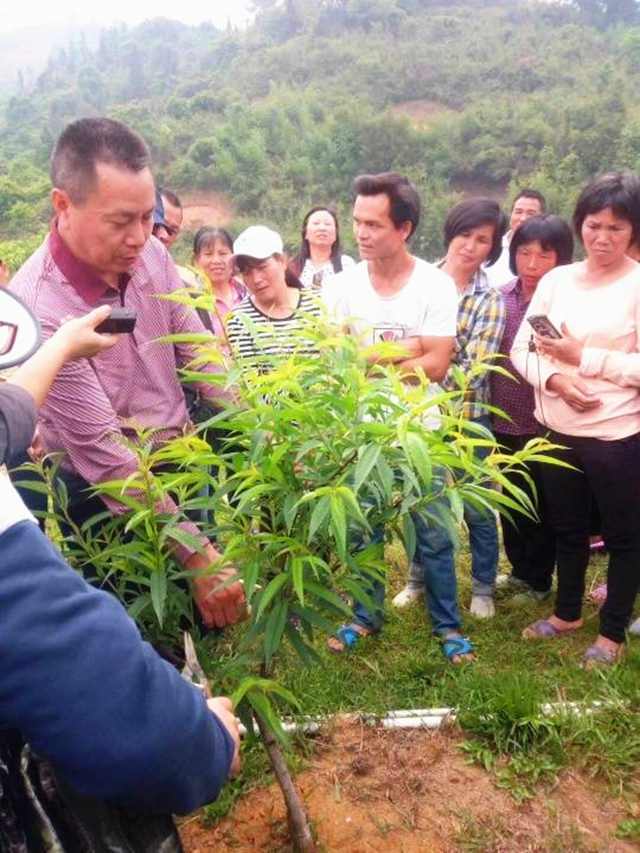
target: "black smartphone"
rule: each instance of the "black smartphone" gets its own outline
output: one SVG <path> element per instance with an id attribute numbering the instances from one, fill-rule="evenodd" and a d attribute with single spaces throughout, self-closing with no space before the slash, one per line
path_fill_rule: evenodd
<path id="1" fill-rule="evenodd" d="M 96 327 L 95 331 L 99 333 L 125 334 L 132 333 L 135 327 L 136 321 L 136 313 L 131 309 L 124 307 L 113 307 L 111 315 Z"/>
<path id="2" fill-rule="evenodd" d="M 546 315 L 540 314 L 538 315 L 530 315 L 527 319 L 530 324 L 538 335 L 542 337 L 547 337 L 555 339 L 560 339 L 562 335 Z"/>

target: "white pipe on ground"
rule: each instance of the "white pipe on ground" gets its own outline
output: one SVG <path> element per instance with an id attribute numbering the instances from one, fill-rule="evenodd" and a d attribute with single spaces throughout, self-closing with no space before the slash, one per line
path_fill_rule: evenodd
<path id="1" fill-rule="evenodd" d="M 384 715 L 368 714 L 342 714 L 330 716 L 314 716 L 304 717 L 299 721 L 287 721 L 282 724 L 287 733 L 303 733 L 313 735 L 319 732 L 323 724 L 340 721 L 351 722 L 360 720 L 370 725 L 380 725 L 387 730 L 414 729 L 418 728 L 435 729 L 455 722 L 457 718 L 457 710 L 452 708 L 434 708 L 430 709 L 412 709 L 391 711 Z M 578 702 L 568 702 L 546 703 L 540 706 L 540 712 L 546 716 L 558 716 L 563 714 L 590 715 L 599 711 L 618 706 L 620 703 L 608 701 L 594 701 L 586 705 Z M 240 726 L 241 735 L 247 735 L 244 726 Z"/>

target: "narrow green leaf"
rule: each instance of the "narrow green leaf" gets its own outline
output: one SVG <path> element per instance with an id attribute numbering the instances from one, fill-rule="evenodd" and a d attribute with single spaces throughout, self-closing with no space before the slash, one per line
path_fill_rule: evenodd
<path id="1" fill-rule="evenodd" d="M 430 486 L 432 477 L 432 463 L 427 444 L 423 438 L 414 432 L 408 432 L 406 438 L 406 446 L 408 455 L 422 482 L 427 489 Z"/>
<path id="2" fill-rule="evenodd" d="M 357 493 L 369 476 L 373 468 L 377 463 L 383 449 L 378 445 L 371 444 L 359 449 L 359 460 L 356 467 L 354 478 L 354 491 Z"/>
<path id="3" fill-rule="evenodd" d="M 254 689 L 247 691 L 246 697 L 253 708 L 261 717 L 264 722 L 284 747 L 288 744 L 288 739 L 282 727 L 281 722 L 266 695 Z"/>
<path id="4" fill-rule="evenodd" d="M 256 621 L 258 621 L 270 603 L 282 588 L 286 585 L 289 580 L 289 575 L 285 573 L 280 573 L 270 581 L 263 593 L 260 595 L 258 607 L 256 615 Z"/>
<path id="5" fill-rule="evenodd" d="M 288 615 L 288 608 L 286 600 L 281 600 L 274 607 L 268 617 L 265 629 L 264 644 L 264 656 L 266 667 L 270 667 L 273 657 L 280 645 L 286 622 Z"/>
<path id="6" fill-rule="evenodd" d="M 325 495 L 319 499 L 314 508 L 311 515 L 307 540 L 308 545 L 312 543 L 316 534 L 322 525 L 324 525 L 328 518 L 330 510 L 330 500 L 329 496 Z"/>
<path id="7" fill-rule="evenodd" d="M 290 565 L 294 588 L 298 599 L 304 608 L 304 560 L 299 557 L 293 557 L 291 560 Z"/>
<path id="8" fill-rule="evenodd" d="M 151 599 L 158 622 L 161 627 L 163 626 L 165 605 L 167 594 L 167 582 L 166 573 L 162 567 L 153 572 L 150 578 L 150 585 Z"/>
<path id="9" fill-rule="evenodd" d="M 285 498 L 283 505 L 283 516 L 285 521 L 287 532 L 291 533 L 299 508 L 296 493 L 290 493 Z"/>
<path id="10" fill-rule="evenodd" d="M 386 501 L 390 503 L 392 499 L 393 493 L 394 476 L 393 471 L 384 457 L 380 457 L 376 465 L 383 491 L 383 495 Z"/>
<path id="11" fill-rule="evenodd" d="M 348 616 L 351 615 L 351 609 L 343 600 L 339 595 L 319 584 L 313 581 L 307 581 L 305 587 L 307 592 L 314 595 L 332 606 L 335 610 Z"/>
<path id="12" fill-rule="evenodd" d="M 407 513 L 403 519 L 403 540 L 408 560 L 411 562 L 415 555 L 417 543 L 416 530 L 414 522 L 410 514 Z"/>
<path id="13" fill-rule="evenodd" d="M 346 561 L 346 545 L 347 529 L 345 507 L 340 497 L 332 493 L 330 500 L 331 522 L 331 529 L 336 545 L 337 553 L 341 560 Z"/>
<path id="14" fill-rule="evenodd" d="M 296 627 L 288 623 L 285 627 L 285 635 L 305 666 L 317 665 L 322 663 L 322 659 L 311 645 L 305 643 Z"/>

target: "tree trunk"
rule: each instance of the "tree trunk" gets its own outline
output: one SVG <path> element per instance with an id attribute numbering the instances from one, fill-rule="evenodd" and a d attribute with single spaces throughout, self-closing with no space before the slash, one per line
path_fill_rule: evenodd
<path id="1" fill-rule="evenodd" d="M 264 744 L 279 785 L 282 791 L 287 810 L 289 829 L 295 853 L 316 853 L 317 848 L 311 832 L 308 816 L 300 793 L 292 777 L 281 749 L 275 737 L 261 716 L 254 712 L 256 721 Z"/>

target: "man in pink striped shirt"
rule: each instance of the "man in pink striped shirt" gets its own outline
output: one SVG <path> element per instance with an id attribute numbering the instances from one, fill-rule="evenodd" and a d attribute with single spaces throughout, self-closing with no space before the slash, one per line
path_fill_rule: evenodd
<path id="1" fill-rule="evenodd" d="M 151 235 L 155 194 L 148 150 L 143 140 L 122 123 L 103 118 L 77 120 L 68 126 L 59 138 L 51 161 L 52 201 L 56 216 L 47 239 L 11 280 L 11 287 L 37 314 L 45 337 L 52 335 L 66 317 L 83 315 L 99 304 L 123 305 L 137 313 L 134 333 L 120 335 L 117 345 L 96 357 L 71 363 L 61 370 L 41 411 L 40 434 L 45 452 L 64 451 L 63 467 L 76 481 L 88 485 L 131 476 L 137 469 L 136 456 L 126 447 L 122 437 L 134 437 L 138 428 L 157 428 L 154 439 L 157 443 L 179 435 L 191 426 L 177 372 L 197 355 L 192 346 L 160 344 L 156 339 L 172 333 L 207 333 L 195 311 L 177 303 L 157 298 L 183 287 L 167 249 Z M 239 620 L 244 612 L 244 592 L 238 582 L 223 587 L 233 570 L 218 571 L 215 575 L 202 575 L 219 554 L 191 522 L 184 522 L 183 528 L 200 542 L 200 550 L 175 542 L 175 554 L 185 568 L 195 574 L 192 591 L 205 625 L 221 627 Z M 222 390 L 205 380 L 197 387 L 207 397 L 221 397 Z M 109 498 L 104 501 L 114 513 L 122 512 L 124 506 Z M 178 511 L 168 498 L 158 511 Z M 201 370 L 215 373 L 213 366 Z"/>

